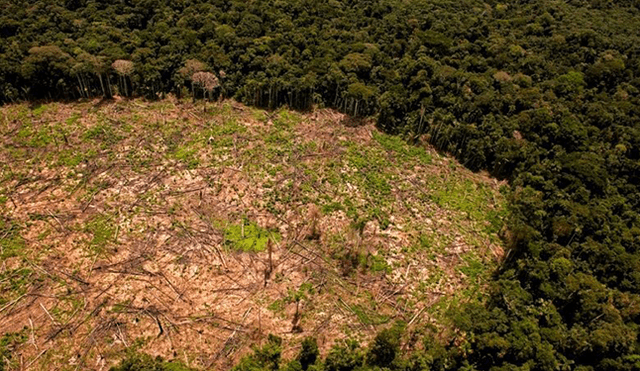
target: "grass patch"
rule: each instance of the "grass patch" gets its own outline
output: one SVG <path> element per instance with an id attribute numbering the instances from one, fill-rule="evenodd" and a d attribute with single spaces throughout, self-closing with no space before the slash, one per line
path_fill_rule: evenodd
<path id="1" fill-rule="evenodd" d="M 234 134 L 239 134 L 246 133 L 247 129 L 244 125 L 239 124 L 235 118 L 228 118 L 221 124 L 211 123 L 208 128 L 204 133 L 204 139 L 209 140 L 209 138 L 213 138 L 213 139 L 221 137 L 230 136 Z"/>
<path id="2" fill-rule="evenodd" d="M 68 295 L 58 301 L 54 307 L 49 310 L 53 317 L 62 323 L 67 323 L 72 318 L 73 314 L 78 312 L 85 304 L 83 297 L 79 295 Z"/>
<path id="3" fill-rule="evenodd" d="M 346 209 L 345 208 L 342 204 L 342 203 L 335 201 L 328 201 L 327 203 L 322 206 L 322 213 L 326 215 L 327 214 L 338 211 L 343 211 Z"/>
<path id="4" fill-rule="evenodd" d="M 354 143 L 349 143 L 346 158 L 350 166 L 355 168 L 357 171 L 351 174 L 350 178 L 361 186 L 368 196 L 375 197 L 383 197 L 391 195 L 391 187 L 387 179 L 394 179 L 394 175 L 388 172 L 388 167 L 394 165 L 389 162 L 385 156 L 374 148 L 362 148 L 362 146 L 358 146 Z"/>
<path id="5" fill-rule="evenodd" d="M 38 117 L 42 116 L 42 114 L 48 110 L 48 106 L 46 105 L 40 105 L 32 109 L 31 113 L 35 116 Z"/>
<path id="6" fill-rule="evenodd" d="M 92 127 L 88 128 L 82 137 L 85 141 L 89 141 L 100 142 L 102 147 L 106 148 L 115 144 L 121 139 L 112 125 L 103 121 L 101 121 Z"/>
<path id="7" fill-rule="evenodd" d="M 13 353 L 20 345 L 25 343 L 28 339 L 27 329 L 26 327 L 19 332 L 12 332 L 3 334 L 0 338 L 0 370 L 11 369 L 18 369 L 20 365 L 18 364 L 18 360 L 12 358 Z"/>
<path id="8" fill-rule="evenodd" d="M 489 222 L 484 231 L 488 234 L 495 234 L 499 232 L 502 228 L 508 215 L 508 210 L 504 207 L 497 210 L 489 210 L 486 214 L 486 220 Z"/>
<path id="9" fill-rule="evenodd" d="M 185 164 L 188 169 L 192 169 L 196 168 L 199 164 L 199 160 L 197 156 L 197 149 L 192 147 L 186 146 L 178 146 L 173 153 L 173 157 L 177 160 Z"/>
<path id="10" fill-rule="evenodd" d="M 432 161 L 432 157 L 424 148 L 408 144 L 408 143 L 398 136 L 394 136 L 374 131 L 373 134 L 374 139 L 386 150 L 401 156 L 404 161 L 414 161 L 416 158 L 422 164 L 430 164 Z"/>
<path id="11" fill-rule="evenodd" d="M 104 215 L 99 215 L 85 225 L 85 232 L 90 233 L 92 236 L 88 244 L 89 250 L 95 253 L 100 254 L 104 253 L 109 244 L 115 242 L 115 236 L 116 228 L 113 224 L 112 216 Z"/>
<path id="12" fill-rule="evenodd" d="M 116 303 L 113 305 L 109 311 L 112 313 L 123 313 L 129 308 L 131 304 L 131 300 L 124 300 L 126 301 Z"/>
<path id="13" fill-rule="evenodd" d="M 0 306 L 5 304 L 14 298 L 26 293 L 28 285 L 31 283 L 32 270 L 25 268 L 18 268 L 20 269 L 9 270 L 0 274 L 0 288 L 1 292 L 0 297 Z"/>
<path id="14" fill-rule="evenodd" d="M 282 299 L 278 299 L 276 300 L 267 306 L 267 309 L 274 312 L 279 313 L 281 313 L 285 308 L 285 304 L 283 300 Z"/>
<path id="15" fill-rule="evenodd" d="M 276 129 L 268 132 L 264 138 L 264 141 L 266 145 L 266 154 L 272 161 L 276 158 L 282 156 L 289 155 L 293 152 L 292 139 L 292 135 L 288 132 L 284 130 L 280 130 Z"/>
<path id="16" fill-rule="evenodd" d="M 365 259 L 366 260 L 360 264 L 366 267 L 366 268 L 372 272 L 380 272 L 391 273 L 391 268 L 386 261 L 382 255 L 376 254 L 368 254 Z"/>
<path id="17" fill-rule="evenodd" d="M 466 275 L 471 282 L 475 282 L 478 277 L 483 275 L 487 272 L 487 268 L 485 266 L 478 258 L 475 254 L 468 253 L 462 256 L 462 258 L 465 263 L 457 269 L 462 273 Z"/>
<path id="18" fill-rule="evenodd" d="M 273 123 L 274 127 L 281 129 L 290 129 L 302 121 L 302 117 L 297 113 L 293 111 L 290 111 L 286 109 L 280 109 L 277 113 L 276 117 L 274 118 Z"/>
<path id="19" fill-rule="evenodd" d="M 263 251 L 267 248 L 268 240 L 271 239 L 276 240 L 272 242 L 279 241 L 280 237 L 279 233 L 263 228 L 252 222 L 243 221 L 240 225 L 233 224 L 226 227 L 224 232 L 225 246 L 226 246 L 233 250 L 248 252 L 258 252 Z"/>
<path id="20" fill-rule="evenodd" d="M 484 220 L 486 216 L 488 202 L 493 196 L 487 186 L 475 183 L 470 180 L 453 180 L 446 182 L 438 187 L 433 193 L 431 197 L 433 202 L 435 202 L 438 206 L 467 213 L 469 217 L 475 220 Z"/>
<path id="21" fill-rule="evenodd" d="M 48 145 L 53 142 L 53 139 L 50 132 L 46 126 L 42 126 L 37 127 L 32 124 L 26 124 L 17 132 L 16 136 L 17 142 L 32 148 L 42 148 Z"/>
<path id="22" fill-rule="evenodd" d="M 20 228 L 16 223 L 9 222 L 0 219 L 0 256 L 3 260 L 11 257 L 20 256 L 23 252 L 25 248 L 25 242 L 19 232 Z"/>
<path id="23" fill-rule="evenodd" d="M 68 126 L 72 126 L 76 124 L 79 120 L 81 117 L 81 115 L 79 113 L 75 112 L 70 117 L 65 120 L 65 122 Z"/>
<path id="24" fill-rule="evenodd" d="M 390 322 L 390 317 L 382 314 L 374 310 L 367 309 L 360 305 L 356 304 L 350 308 L 353 312 L 358 318 L 361 323 L 365 325 L 380 325 Z"/>
<path id="25" fill-rule="evenodd" d="M 314 295 L 315 291 L 312 284 L 308 282 L 304 282 L 306 283 L 301 284 L 298 290 L 289 289 L 287 295 L 283 302 L 290 303 L 298 302 L 302 300 L 308 300 L 308 295 Z"/>
<path id="26" fill-rule="evenodd" d="M 88 163 L 97 156 L 97 151 L 94 149 L 88 149 L 84 151 L 80 150 L 68 149 L 64 149 L 57 153 L 57 157 L 55 161 L 54 161 L 57 166 L 65 166 L 70 168 L 74 168 L 84 162 Z"/>

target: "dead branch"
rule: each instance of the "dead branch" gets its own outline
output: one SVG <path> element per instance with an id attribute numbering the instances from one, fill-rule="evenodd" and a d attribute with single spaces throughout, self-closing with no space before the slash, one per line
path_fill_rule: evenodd
<path id="1" fill-rule="evenodd" d="M 226 347 L 232 340 L 243 325 L 239 325 L 223 344 L 220 349 L 213 358 L 209 364 L 206 368 L 208 368 L 212 365 L 215 360 L 219 358 L 219 357 L 225 349 Z M 244 324 L 244 322 L 249 314 L 253 308 L 254 307 L 251 307 L 247 310 L 246 310 L 242 318 L 242 324 Z"/>

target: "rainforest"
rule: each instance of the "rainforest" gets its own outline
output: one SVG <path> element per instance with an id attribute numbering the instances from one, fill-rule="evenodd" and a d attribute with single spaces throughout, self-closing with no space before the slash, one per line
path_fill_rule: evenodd
<path id="1" fill-rule="evenodd" d="M 533 0 L 529 1 L 433 0 L 0 0 L 0 337 L 0 370 L 47 369 L 180 370 L 196 369 L 354 371 L 359 370 L 640 370 L 640 2 L 636 0 Z M 224 296 L 246 289 L 247 295 L 214 303 L 209 295 L 224 286 Z M 139 322 L 149 325 L 134 336 Z"/>

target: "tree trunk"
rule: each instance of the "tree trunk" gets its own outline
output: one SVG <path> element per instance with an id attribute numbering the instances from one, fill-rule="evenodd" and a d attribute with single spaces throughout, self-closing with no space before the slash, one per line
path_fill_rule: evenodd
<path id="1" fill-rule="evenodd" d="M 82 99 L 83 97 L 84 99 L 83 90 L 82 84 L 79 74 L 76 74 L 77 79 L 79 84 L 79 91 Z"/>
<path id="2" fill-rule="evenodd" d="M 109 93 L 109 97 L 112 97 L 113 95 L 113 93 L 110 82 L 110 77 L 108 73 L 107 75 L 107 84 Z"/>
<path id="3" fill-rule="evenodd" d="M 207 105 L 206 92 L 204 88 L 203 87 L 203 105 L 204 113 L 206 113 L 206 103 Z"/>
<path id="4" fill-rule="evenodd" d="M 97 73 L 97 74 L 99 78 L 100 83 L 102 92 L 103 93 L 103 97 L 107 96 L 106 95 L 106 93 L 102 77 L 100 73 Z"/>
<path id="5" fill-rule="evenodd" d="M 84 93 L 86 98 L 90 98 L 88 86 L 86 82 L 85 78 L 83 74 L 81 74 L 81 81 L 82 79 Z"/>

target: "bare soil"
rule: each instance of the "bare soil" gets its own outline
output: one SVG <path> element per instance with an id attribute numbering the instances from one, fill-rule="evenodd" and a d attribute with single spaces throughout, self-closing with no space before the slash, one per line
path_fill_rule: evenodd
<path id="1" fill-rule="evenodd" d="M 324 353 L 338 340 L 350 337 L 366 343 L 377 331 L 399 319 L 408 323 L 409 335 L 429 331 L 445 339 L 459 337 L 446 312 L 465 301 L 483 299 L 484 281 L 503 254 L 497 234 L 504 201 L 498 190 L 502 184 L 483 174 L 474 174 L 425 145 L 414 148 L 377 131 L 373 124 L 345 125 L 345 116 L 326 109 L 304 114 L 283 110 L 270 112 L 249 108 L 231 101 L 195 105 L 173 99 L 159 102 L 131 101 L 52 103 L 45 106 L 10 105 L 0 108 L 0 207 L 2 247 L 0 273 L 0 335 L 19 331 L 28 340 L 16 346 L 9 369 L 107 370 L 129 347 L 204 369 L 228 369 L 270 333 L 284 338 L 284 357 L 294 356 L 303 337 L 316 336 Z M 268 244 L 248 251 L 234 246 L 232 232 L 247 240 L 250 226 L 270 235 Z"/>

